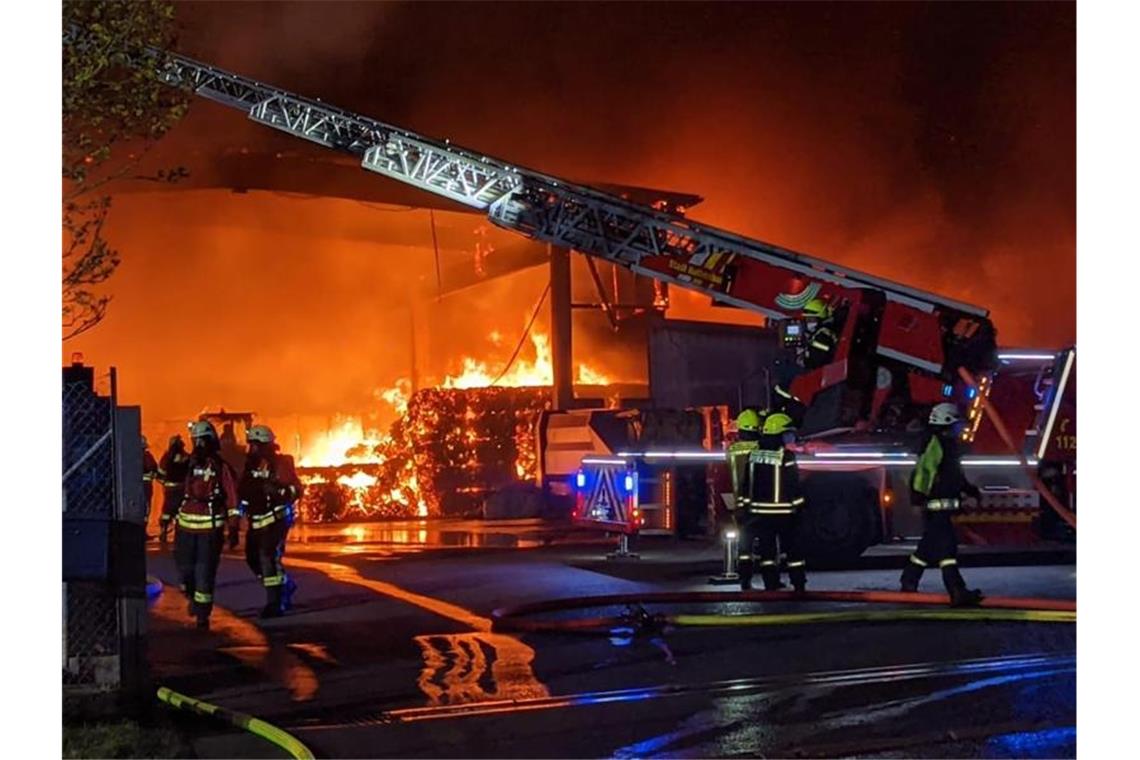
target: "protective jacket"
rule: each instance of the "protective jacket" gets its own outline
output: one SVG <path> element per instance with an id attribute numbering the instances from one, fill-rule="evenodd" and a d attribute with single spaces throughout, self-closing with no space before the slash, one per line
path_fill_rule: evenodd
<path id="1" fill-rule="evenodd" d="M 159 467 L 150 451 L 143 449 L 143 481 L 149 486 L 154 480 L 159 471 Z"/>
<path id="2" fill-rule="evenodd" d="M 933 511 L 958 510 L 962 493 L 976 496 L 979 490 L 967 481 L 962 469 L 960 447 L 956 436 L 949 431 L 932 430 L 923 438 L 916 467 L 911 479 L 911 486 L 915 494 L 917 503 L 925 503 L 925 509 Z"/>
<path id="3" fill-rule="evenodd" d="M 838 342 L 838 336 L 831 321 L 827 320 L 821 323 L 809 337 L 805 360 L 805 369 L 815 369 L 828 363 L 833 355 Z"/>
<path id="4" fill-rule="evenodd" d="M 232 470 L 217 453 L 195 453 L 190 456 L 185 483 L 185 493 L 177 518 L 179 529 L 191 531 L 208 531 L 222 528 L 229 522 L 234 525 L 239 515 L 237 507 L 236 479 Z"/>
<path id="5" fill-rule="evenodd" d="M 274 451 L 247 454 L 245 468 L 238 488 L 241 510 L 249 517 L 251 529 L 258 530 L 267 527 L 277 521 L 286 519 L 294 503 L 301 495 L 303 487 L 297 476 L 292 456 Z"/>
<path id="6" fill-rule="evenodd" d="M 182 450 L 168 449 L 161 458 L 158 469 L 159 477 L 164 487 L 182 490 L 185 486 L 185 482 L 189 467 L 189 454 Z"/>
<path id="7" fill-rule="evenodd" d="M 757 443 L 757 448 L 748 454 L 746 490 L 747 496 L 746 508 L 750 513 L 772 515 L 791 514 L 805 502 L 801 491 L 795 454 L 785 447 L 781 435 L 762 435 Z"/>
<path id="8" fill-rule="evenodd" d="M 745 508 L 747 504 L 748 496 L 746 485 L 748 458 L 749 454 L 757 448 L 757 440 L 739 440 L 730 444 L 726 452 L 727 463 L 731 480 L 731 484 L 734 501 L 733 510 L 739 510 Z"/>

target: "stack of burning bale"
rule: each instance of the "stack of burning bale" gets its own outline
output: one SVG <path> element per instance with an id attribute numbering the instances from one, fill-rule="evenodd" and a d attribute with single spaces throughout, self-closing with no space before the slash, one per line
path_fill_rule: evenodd
<path id="1" fill-rule="evenodd" d="M 302 474 L 308 485 L 301 506 L 303 517 L 311 521 L 412 517 L 477 515 L 487 495 L 511 484 L 534 479 L 537 465 L 535 426 L 540 412 L 550 406 L 550 389 L 545 387 L 491 388 L 466 389 L 425 388 L 412 396 L 406 414 L 393 425 L 387 438 L 371 452 L 372 464 L 313 469 Z"/>
<path id="2" fill-rule="evenodd" d="M 478 513 L 486 494 L 512 483 L 534 478 L 537 458 L 534 430 L 539 413 L 550 405 L 550 389 L 542 387 L 492 388 L 471 389 L 426 389 L 412 396 L 406 417 L 397 423 L 415 462 L 415 472 L 430 514 L 448 516 Z"/>

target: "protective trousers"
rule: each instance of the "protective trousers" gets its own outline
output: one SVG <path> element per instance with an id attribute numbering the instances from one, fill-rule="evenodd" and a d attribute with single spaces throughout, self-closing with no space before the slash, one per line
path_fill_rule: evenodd
<path id="1" fill-rule="evenodd" d="M 901 589 L 905 592 L 916 592 L 925 567 L 940 567 L 943 582 L 953 606 L 970 606 L 979 603 L 983 597 L 980 591 L 968 589 L 958 567 L 957 556 L 958 545 L 952 521 L 953 510 L 924 510 L 924 532 L 915 552 L 909 559 L 900 579 Z"/>
<path id="2" fill-rule="evenodd" d="M 264 527 L 248 530 L 245 553 L 248 566 L 261 581 L 266 590 L 267 602 L 264 612 L 268 617 L 282 612 L 282 595 L 287 580 L 282 561 L 287 528 L 284 520 L 277 520 Z"/>
<path id="3" fill-rule="evenodd" d="M 211 530 L 195 531 L 180 528 L 176 531 L 175 542 L 175 558 L 181 579 L 183 591 L 190 600 L 190 610 L 198 619 L 200 624 L 204 624 L 208 619 L 213 607 L 213 595 L 218 567 L 224 542 L 224 530 L 220 528 Z"/>
<path id="4" fill-rule="evenodd" d="M 159 519 L 160 531 L 160 540 L 164 543 L 167 539 L 167 534 L 173 522 L 176 518 L 179 507 L 183 499 L 184 493 L 184 488 L 180 486 L 176 487 L 171 487 L 163 486 L 163 496 L 162 511 Z"/>
<path id="5" fill-rule="evenodd" d="M 796 590 L 803 590 L 806 585 L 806 564 L 798 541 L 799 511 L 788 514 L 769 515 L 750 513 L 739 520 L 740 542 L 738 569 L 743 588 L 750 588 L 751 578 L 758 568 L 767 590 L 776 590 L 779 586 L 779 551 L 782 547 L 786 557 L 790 582 Z"/>
<path id="6" fill-rule="evenodd" d="M 954 512 L 947 510 L 924 510 L 924 531 L 914 555 L 922 563 L 921 567 L 932 566 L 942 566 L 956 563 L 958 544 L 951 517 Z"/>

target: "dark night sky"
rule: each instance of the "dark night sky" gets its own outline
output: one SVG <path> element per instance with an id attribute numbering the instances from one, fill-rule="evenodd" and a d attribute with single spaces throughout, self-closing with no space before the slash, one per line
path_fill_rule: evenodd
<path id="1" fill-rule="evenodd" d="M 1050 345 L 1075 340 L 1075 5 L 1070 3 L 458 3 L 221 3 L 179 2 L 180 51 L 233 71 L 556 175 L 684 190 L 706 197 L 691 215 L 703 221 L 990 307 L 1003 344 Z M 135 198 L 116 207 L 120 234 L 135 241 L 116 283 L 112 318 L 84 341 L 91 350 L 112 352 L 138 339 L 137 324 L 164 303 L 160 294 L 137 297 L 137 285 L 190 260 L 180 282 L 213 282 L 219 265 L 197 250 L 171 256 L 179 246 L 224 246 L 217 216 L 245 197 L 259 215 L 305 216 L 293 200 L 277 199 L 278 211 L 266 211 L 264 197 L 193 193 L 174 211 L 181 233 L 154 240 L 154 208 Z M 270 252 L 275 276 L 257 281 L 269 300 L 289 300 L 298 281 L 312 286 L 365 278 L 367 253 L 321 258 L 337 264 L 314 269 L 314 247 L 342 245 L 359 225 L 380 218 L 351 202 L 339 202 L 305 230 L 305 246 L 253 234 L 247 221 L 226 221 L 225 232 L 241 235 L 242 253 L 224 253 L 225 267 Z M 236 112 L 198 101 L 187 119 L 155 150 L 161 159 L 217 153 L 240 146 L 320 155 L 321 149 L 247 122 Z M 360 323 L 361 302 L 375 303 L 377 289 L 404 287 L 390 271 L 391 282 L 371 282 L 372 291 L 340 290 L 325 314 L 294 316 L 317 325 L 294 348 L 298 356 L 320 351 L 320 333 Z M 519 323 L 542 283 L 521 277 L 509 326 Z M 231 316 L 238 323 L 257 319 L 234 304 Z M 380 222 L 395 225 L 412 215 L 387 214 Z"/>

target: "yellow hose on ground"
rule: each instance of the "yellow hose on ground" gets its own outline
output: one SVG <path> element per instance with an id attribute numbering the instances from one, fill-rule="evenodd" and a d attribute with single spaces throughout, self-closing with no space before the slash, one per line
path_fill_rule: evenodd
<path id="1" fill-rule="evenodd" d="M 671 624 L 685 626 L 778 625 L 846 622 L 875 622 L 911 620 L 970 621 L 1005 621 L 1061 623 L 1076 623 L 1076 613 L 1071 611 L 970 608 L 966 609 L 922 609 L 860 610 L 808 613 L 727 615 L 699 614 L 686 614 L 667 616 L 666 620 Z"/>
<path id="2" fill-rule="evenodd" d="M 297 739 L 285 731 L 262 720 L 246 714 L 226 709 L 173 691 L 166 687 L 161 687 L 156 694 L 159 700 L 177 709 L 187 709 L 205 715 L 223 720 L 237 727 L 248 731 L 274 744 L 298 760 L 313 760 L 314 756 L 311 750 Z"/>

